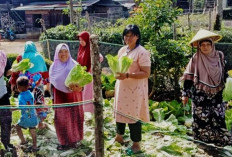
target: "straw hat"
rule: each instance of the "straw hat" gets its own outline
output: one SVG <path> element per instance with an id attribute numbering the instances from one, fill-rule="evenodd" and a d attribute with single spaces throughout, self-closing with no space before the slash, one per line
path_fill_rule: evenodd
<path id="1" fill-rule="evenodd" d="M 198 41 L 202 40 L 203 39 L 210 38 L 215 42 L 219 41 L 220 39 L 221 41 L 222 36 L 217 34 L 204 29 L 200 29 L 192 39 L 189 44 L 195 47 L 199 46 L 198 45 Z"/>

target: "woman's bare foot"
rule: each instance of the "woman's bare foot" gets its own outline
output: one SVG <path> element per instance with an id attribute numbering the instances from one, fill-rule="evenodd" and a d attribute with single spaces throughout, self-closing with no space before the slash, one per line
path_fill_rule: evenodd
<path id="1" fill-rule="evenodd" d="M 132 148 L 133 152 L 135 153 L 141 151 L 140 145 L 139 142 L 134 142 L 131 148 Z"/>
<path id="2" fill-rule="evenodd" d="M 47 124 L 45 124 L 41 122 L 40 122 L 38 126 L 39 129 L 43 129 L 48 127 Z"/>
<path id="3" fill-rule="evenodd" d="M 115 141 L 119 143 L 124 144 L 124 140 L 122 135 L 117 134 L 115 138 Z"/>

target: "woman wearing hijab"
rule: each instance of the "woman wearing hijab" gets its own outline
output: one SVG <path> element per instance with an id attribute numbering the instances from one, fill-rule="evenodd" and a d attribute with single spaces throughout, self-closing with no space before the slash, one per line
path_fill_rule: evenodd
<path id="1" fill-rule="evenodd" d="M 77 62 L 73 60 L 70 54 L 69 47 L 65 44 L 59 44 L 56 48 L 53 64 L 52 64 L 49 71 L 50 81 L 52 87 L 54 102 L 54 104 L 70 103 L 75 102 L 82 101 L 82 92 L 81 94 L 82 88 L 80 87 L 71 85 L 69 88 L 65 86 L 64 82 L 70 71 L 77 63 Z M 82 106 L 76 106 L 72 107 L 55 108 L 55 113 L 54 122 L 59 143 L 61 144 L 56 148 L 59 150 L 63 150 L 67 149 L 71 147 L 75 147 L 77 142 L 81 141 L 83 138 L 83 130 L 84 114 Z"/>
<path id="2" fill-rule="evenodd" d="M 28 40 L 25 44 L 24 49 L 24 53 L 23 51 L 22 55 L 17 56 L 16 61 L 19 62 L 23 59 L 29 59 L 30 61 L 34 66 L 25 72 L 24 74 L 20 72 L 13 73 L 10 81 L 12 88 L 12 90 L 14 90 L 13 88 L 16 84 L 16 81 L 19 76 L 27 76 L 29 80 L 30 84 L 30 89 L 33 93 L 35 98 L 35 104 L 44 104 L 44 85 L 48 85 L 49 80 L 49 75 L 45 61 L 42 55 L 39 53 L 38 52 L 34 43 L 35 42 L 29 41 Z M 46 114 L 47 109 L 36 109 L 37 111 L 38 116 L 40 120 L 39 127 L 41 129 L 46 127 L 47 126 L 41 122 L 46 118 L 47 112 Z"/>
<path id="3" fill-rule="evenodd" d="M 5 83 L 4 76 L 9 76 L 11 73 L 11 67 L 10 63 L 7 59 L 5 52 L 4 53 L 1 49 L 0 52 L 0 105 L 10 105 L 9 96 L 7 92 L 6 81 Z M 1 141 L 6 149 L 11 148 L 13 148 L 13 146 L 10 142 L 11 129 L 12 115 L 11 111 L 8 109 L 0 109 L 0 116 L 1 134 Z"/>
<path id="4" fill-rule="evenodd" d="M 221 36 L 206 30 L 201 29 L 195 36 L 190 43 L 197 48 L 197 52 L 193 56 L 189 62 L 183 76 L 184 83 L 184 87 L 182 97 L 183 104 L 187 103 L 190 96 L 192 100 L 193 122 L 192 126 L 194 139 L 200 140 L 204 142 L 211 143 L 222 146 L 232 144 L 232 139 L 230 133 L 227 131 L 225 121 L 225 103 L 222 102 L 222 92 L 224 87 L 225 75 L 225 65 L 224 54 L 220 51 L 215 50 L 215 46 L 214 42 L 220 40 Z"/>
<path id="5" fill-rule="evenodd" d="M 86 71 L 91 73 L 91 63 L 90 46 L 90 36 L 88 32 L 86 31 L 84 31 L 77 35 L 80 43 L 77 56 L 77 62 L 82 66 L 86 66 Z M 83 91 L 82 94 L 83 101 L 88 100 L 94 99 L 93 98 L 93 81 L 85 86 Z M 94 111 L 94 107 L 92 103 L 88 103 L 90 104 L 85 104 L 83 107 L 85 112 L 89 112 L 93 113 Z M 104 61 L 103 60 L 103 57 L 100 53 L 100 62 Z"/>

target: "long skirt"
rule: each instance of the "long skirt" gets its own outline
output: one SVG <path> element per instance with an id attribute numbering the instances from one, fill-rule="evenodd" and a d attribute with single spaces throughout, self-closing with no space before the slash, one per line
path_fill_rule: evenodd
<path id="1" fill-rule="evenodd" d="M 192 98 L 193 120 L 193 135 L 195 139 L 200 140 L 207 143 L 213 143 L 216 145 L 220 146 L 231 145 L 232 143 L 232 139 L 231 135 L 226 128 L 225 117 L 225 110 L 226 104 L 222 102 L 222 92 L 220 92 L 214 96 L 212 97 L 207 96 L 205 93 L 195 91 Z"/>
<path id="2" fill-rule="evenodd" d="M 65 145 L 70 146 L 74 145 L 78 142 L 83 139 L 83 132 L 84 114 L 83 107 L 81 106 L 75 106 L 73 107 L 68 107 L 56 108 L 55 111 L 55 116 L 54 121 L 56 132 L 58 139 L 58 140 L 61 145 Z M 65 93 L 58 90 L 54 88 L 53 93 L 54 91 L 54 103 L 57 104 L 68 103 L 81 101 L 82 99 L 81 93 L 76 92 L 70 93 Z"/>
<path id="3" fill-rule="evenodd" d="M 90 83 L 86 85 L 85 86 L 83 91 L 82 94 L 83 101 L 88 100 L 89 100 L 93 99 L 93 82 Z M 93 103 L 87 103 L 89 104 L 84 104 L 83 106 L 84 112 L 89 112 L 94 113 L 94 107 Z"/>

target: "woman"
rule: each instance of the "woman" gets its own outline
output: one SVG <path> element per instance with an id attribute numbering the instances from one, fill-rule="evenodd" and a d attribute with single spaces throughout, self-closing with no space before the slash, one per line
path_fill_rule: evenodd
<path id="1" fill-rule="evenodd" d="M 24 73 L 20 72 L 13 73 L 10 81 L 11 83 L 12 89 L 12 91 L 16 83 L 16 81 L 18 77 L 23 75 L 28 77 L 30 82 L 30 89 L 33 93 L 35 98 L 35 104 L 44 104 L 44 85 L 48 85 L 49 79 L 48 81 L 49 75 L 45 61 L 41 54 L 39 53 L 38 52 L 34 43 L 35 42 L 29 41 L 28 40 L 25 44 L 24 48 L 24 52 L 16 58 L 17 62 L 19 62 L 23 59 L 29 59 L 31 63 L 33 63 L 34 66 L 28 70 L 23 74 Z M 45 128 L 46 126 L 47 125 L 41 122 L 46 118 L 46 113 L 47 109 L 37 109 L 36 108 L 40 122 L 38 126 L 41 129 Z"/>
<path id="2" fill-rule="evenodd" d="M 214 42 L 220 40 L 221 36 L 206 30 L 200 30 L 193 39 L 190 43 L 197 48 L 197 53 L 193 55 L 193 56 L 189 62 L 183 76 L 184 82 L 184 87 L 182 97 L 183 104 L 186 104 L 188 102 L 188 98 L 191 97 L 192 101 L 193 118 L 193 122 L 192 126 L 194 139 L 200 140 L 209 143 L 213 143 L 221 146 L 228 145 L 232 145 L 232 139 L 229 133 L 226 128 L 225 119 L 225 103 L 222 102 L 222 92 L 224 87 L 225 73 L 225 64 L 224 55 L 222 52 L 215 50 L 215 46 Z"/>
<path id="3" fill-rule="evenodd" d="M 6 81 L 5 83 L 4 76 L 8 76 L 11 75 L 11 67 L 10 63 L 7 59 L 6 53 L 1 50 L 0 51 L 0 105 L 10 105 L 9 96 L 7 92 Z M 12 115 L 11 111 L 8 109 L 0 109 L 0 116 L 1 134 L 1 141 L 6 149 L 8 150 L 8 148 L 13 148 L 13 146 L 10 142 L 11 129 Z"/>
<path id="4" fill-rule="evenodd" d="M 80 42 L 80 45 L 78 51 L 77 62 L 82 66 L 86 66 L 86 71 L 91 73 L 91 63 L 90 46 L 90 36 L 88 32 L 87 31 L 83 31 L 77 36 Z M 93 98 L 93 81 L 85 86 L 83 91 L 82 94 L 83 101 L 88 100 L 94 99 Z M 92 103 L 88 103 L 83 106 L 85 112 L 89 112 L 93 113 L 94 111 L 94 107 Z M 100 62 L 104 61 L 103 60 L 103 57 L 100 53 Z"/>
<path id="5" fill-rule="evenodd" d="M 64 82 L 70 71 L 77 63 L 77 62 L 73 60 L 70 54 L 69 47 L 65 44 L 59 44 L 56 48 L 55 56 L 54 57 L 54 61 L 49 70 L 50 82 L 52 86 L 54 102 L 56 104 L 68 103 L 82 101 L 82 92 L 81 94 L 82 88 L 80 87 L 71 85 L 69 88 L 65 86 Z M 82 106 L 74 106 L 76 107 L 71 107 L 55 108 L 55 115 L 54 122 L 59 143 L 61 144 L 56 148 L 59 150 L 63 150 L 67 149 L 71 147 L 75 147 L 77 142 L 81 141 L 83 138 L 83 130 L 84 114 Z"/>
<path id="6" fill-rule="evenodd" d="M 141 120 L 145 122 L 149 122 L 150 118 L 149 119 L 148 98 L 148 78 L 150 75 L 150 64 L 151 66 L 150 58 L 150 54 L 145 48 L 140 45 L 140 40 L 141 38 L 139 28 L 135 25 L 127 25 L 123 32 L 122 36 L 124 41 L 126 45 L 119 50 L 118 54 L 119 58 L 123 56 L 126 56 L 134 60 L 127 73 L 118 73 L 117 80 L 115 87 L 115 112 L 116 112 L 115 116 L 116 120 L 117 134 L 115 140 L 120 143 L 124 143 L 123 136 L 125 130 L 125 126 L 127 122 L 130 130 L 130 136 L 133 144 L 129 151 L 136 153 L 140 151 L 140 146 L 139 142 L 141 141 L 141 123 L 135 120 L 127 117 L 130 116 L 136 119 Z"/>

